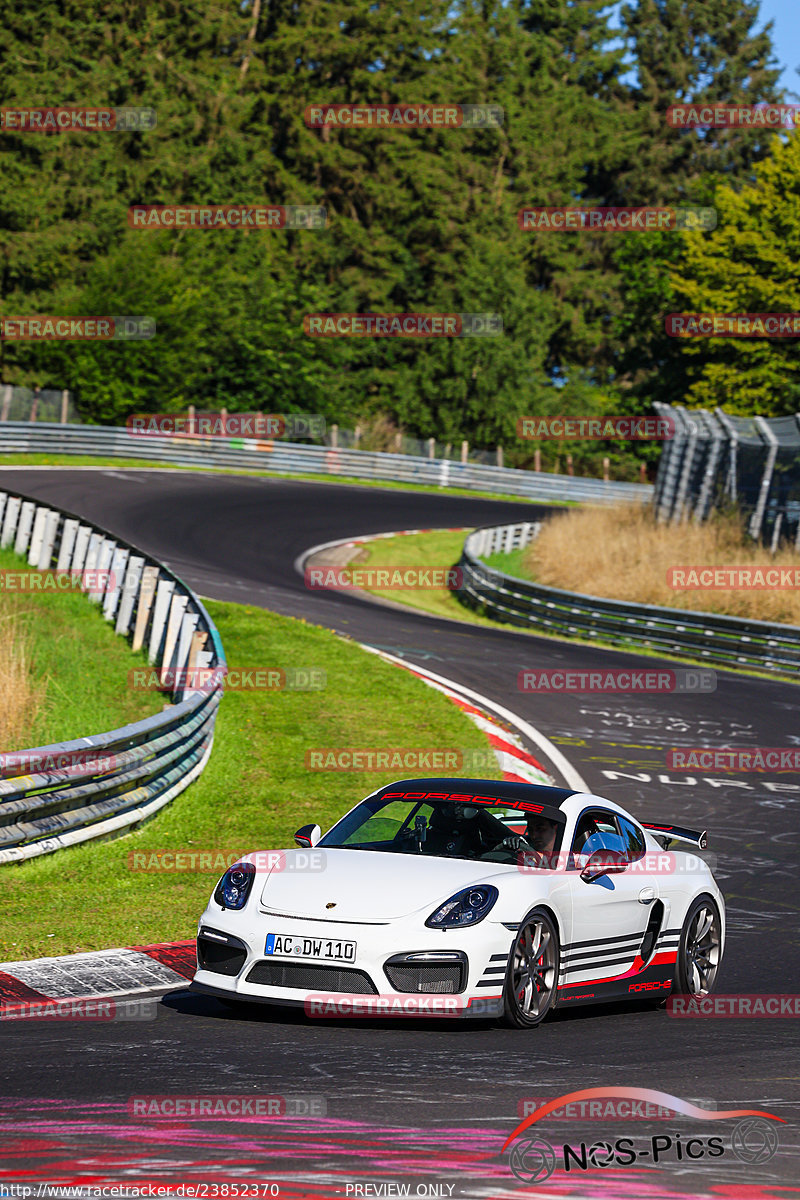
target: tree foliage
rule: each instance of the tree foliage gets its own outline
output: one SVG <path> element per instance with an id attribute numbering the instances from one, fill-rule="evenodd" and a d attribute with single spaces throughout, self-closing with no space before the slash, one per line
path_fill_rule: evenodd
<path id="1" fill-rule="evenodd" d="M 3 381 L 70 388 L 85 419 L 120 424 L 130 412 L 205 409 L 318 412 L 345 425 L 379 412 L 419 436 L 513 446 L 517 417 L 530 412 L 646 410 L 654 397 L 707 403 L 741 381 L 738 404 L 781 412 L 794 394 L 793 345 L 676 345 L 663 334 L 663 316 L 679 294 L 713 308 L 732 297 L 789 304 L 797 278 L 786 230 L 797 185 L 795 150 L 768 155 L 776 138 L 751 131 L 673 131 L 665 124 L 666 107 L 685 99 L 753 102 L 777 97 L 769 30 L 755 34 L 756 0 L 645 0 L 624 7 L 620 43 L 603 0 L 346 0 L 110 0 L 94 10 L 72 0 L 49 6 L 0 0 L 4 105 L 140 105 L 157 109 L 158 125 L 149 132 L 44 135 L 0 130 L 0 282 L 3 314 L 143 314 L 156 319 L 157 337 L 140 343 L 1 342 Z M 530 205 L 708 203 L 716 193 L 721 226 L 715 235 L 520 232 L 517 211 Z M 505 325 L 503 337 L 450 339 L 316 339 L 303 333 L 303 315 L 312 312 L 499 312 Z M 323 204 L 329 215 L 325 231 L 133 230 L 126 221 L 131 204 L 254 204 Z M 306 105 L 344 103 L 494 103 L 506 113 L 499 129 L 311 129 L 303 122 Z"/>

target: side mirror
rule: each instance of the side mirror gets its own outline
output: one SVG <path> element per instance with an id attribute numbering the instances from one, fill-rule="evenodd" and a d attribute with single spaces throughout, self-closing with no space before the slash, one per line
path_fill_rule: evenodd
<path id="1" fill-rule="evenodd" d="M 312 848 L 317 845 L 321 837 L 321 829 L 319 825 L 315 824 L 308 824 L 298 829 L 294 836 L 294 840 L 299 847 L 306 848 Z"/>
<path id="2" fill-rule="evenodd" d="M 628 859 L 623 855 L 613 850 L 597 850 L 589 859 L 581 873 L 580 877 L 585 883 L 590 883 L 606 875 L 624 872 L 628 865 Z"/>

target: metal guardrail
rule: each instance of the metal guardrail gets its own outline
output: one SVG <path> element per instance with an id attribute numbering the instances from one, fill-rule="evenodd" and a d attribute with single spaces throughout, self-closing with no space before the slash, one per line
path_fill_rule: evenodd
<path id="1" fill-rule="evenodd" d="M 0 755 L 0 864 L 27 859 L 94 838 L 121 834 L 151 816 L 188 786 L 203 770 L 211 751 L 226 662 L 219 634 L 201 601 L 174 573 L 130 544 L 69 513 L 59 511 L 14 492 L 0 491 L 0 546 L 25 555 L 31 568 L 85 573 L 79 577 L 95 590 L 85 590 L 89 601 L 98 604 L 119 635 L 130 635 L 134 651 L 146 647 L 149 661 L 164 679 L 174 683 L 173 702 L 162 713 L 112 731 L 67 742 Z"/>
<path id="2" fill-rule="evenodd" d="M 535 630 L 627 647 L 653 649 L 704 663 L 732 667 L 747 667 L 796 679 L 800 670 L 800 627 L 777 625 L 765 622 L 664 607 L 649 606 L 573 593 L 508 576 L 481 561 L 481 556 L 523 547 L 539 532 L 538 522 L 480 528 L 466 538 L 459 565 L 463 576 L 458 595 L 465 603 L 498 620 Z"/>
<path id="3" fill-rule="evenodd" d="M 17 422 L 0 422 L 0 454 L 29 453 L 82 455 L 155 461 L 163 464 L 218 469 L 250 470 L 294 474 L 317 474 L 383 481 L 404 482 L 517 496 L 545 501 L 608 502 L 649 501 L 654 491 L 651 485 L 600 480 L 389 453 L 352 450 L 278 441 L 209 436 L 131 434 L 126 428 Z"/>

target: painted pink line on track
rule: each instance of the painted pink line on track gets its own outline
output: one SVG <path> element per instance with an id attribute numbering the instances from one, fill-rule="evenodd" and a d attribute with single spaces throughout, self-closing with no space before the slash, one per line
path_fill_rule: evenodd
<path id="1" fill-rule="evenodd" d="M 170 1123 L 129 1118 L 125 1102 L 87 1103 L 28 1099 L 4 1103 L 0 1125 L 0 1166 L 5 1180 L 91 1184 L 118 1180 L 174 1183 L 205 1180 L 251 1182 L 267 1178 L 280 1179 L 280 1200 L 308 1197 L 345 1200 L 345 1183 L 371 1182 L 373 1195 L 380 1194 L 375 1184 L 411 1180 L 408 1195 L 423 1195 L 416 1185 L 427 1185 L 426 1194 L 486 1200 L 519 1200 L 534 1194 L 513 1177 L 507 1156 L 500 1149 L 509 1129 L 453 1124 L 423 1128 L 336 1118 L 292 1120 L 276 1118 L 218 1122 L 184 1119 Z M 733 1200 L 773 1200 L 796 1193 L 777 1182 L 761 1184 L 754 1179 L 738 1182 L 697 1175 L 683 1182 L 651 1168 L 611 1167 L 572 1179 L 558 1172 L 535 1195 L 578 1199 L 590 1195 L 609 1200 Z M 435 1182 L 442 1190 L 428 1191 Z"/>

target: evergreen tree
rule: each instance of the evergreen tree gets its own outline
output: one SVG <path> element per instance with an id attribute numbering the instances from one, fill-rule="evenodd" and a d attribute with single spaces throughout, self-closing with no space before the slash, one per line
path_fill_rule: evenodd
<path id="1" fill-rule="evenodd" d="M 780 100 L 779 71 L 773 54 L 770 22 L 757 34 L 753 28 L 759 20 L 759 0 L 642 0 L 622 6 L 621 17 L 636 79 L 629 92 L 639 134 L 636 157 L 618 177 L 615 191 L 622 204 L 700 204 L 708 194 L 708 174 L 744 180 L 752 173 L 752 166 L 769 152 L 770 135 L 752 128 L 680 129 L 670 127 L 665 117 L 670 106 L 682 103 L 700 104 L 733 103 L 746 105 Z"/>
<path id="2" fill-rule="evenodd" d="M 800 313 L 800 141 L 794 135 L 786 140 L 774 139 L 771 156 L 757 167 L 757 181 L 741 190 L 720 183 L 714 199 L 721 218 L 717 230 L 709 236 L 689 235 L 685 256 L 672 273 L 675 311 L 735 313 Z M 691 406 L 720 407 L 743 414 L 782 415 L 800 411 L 800 344 L 796 338 L 751 339 L 721 337 L 675 339 L 682 392 Z"/>
<path id="3" fill-rule="evenodd" d="M 753 104 L 781 99 L 771 42 L 771 22 L 760 33 L 753 32 L 759 18 L 758 0 L 642 0 L 636 5 L 623 5 L 621 16 L 636 78 L 630 92 L 630 117 L 638 130 L 636 155 L 607 185 L 608 202 L 678 206 L 706 206 L 713 203 L 714 184 L 724 180 L 739 188 L 752 178 L 755 166 L 767 154 L 776 134 L 753 128 L 682 130 L 667 125 L 666 110 L 674 104 Z M 687 384 L 683 351 L 664 332 L 663 316 L 675 303 L 670 276 L 685 255 L 686 234 L 674 232 L 633 234 L 610 243 L 611 267 L 619 270 L 622 300 L 611 330 L 608 358 L 620 386 L 629 394 L 631 408 L 648 408 L 653 400 L 680 402 Z"/>

